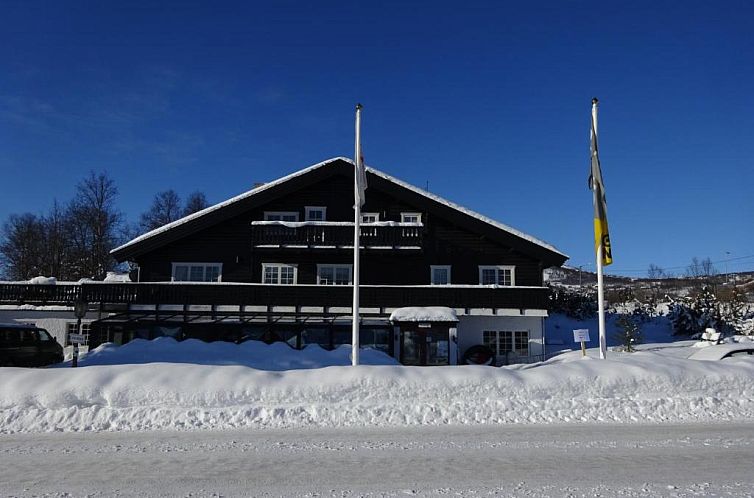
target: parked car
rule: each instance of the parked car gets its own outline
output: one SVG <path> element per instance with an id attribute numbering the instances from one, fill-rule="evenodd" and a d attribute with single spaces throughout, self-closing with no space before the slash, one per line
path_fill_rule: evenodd
<path id="1" fill-rule="evenodd" d="M 20 324 L 0 324 L 0 366 L 25 366 L 32 367 L 45 366 L 63 361 L 63 348 L 46 330 L 32 325 Z"/>
<path id="2" fill-rule="evenodd" d="M 709 360 L 714 361 L 734 357 L 747 357 L 754 358 L 754 342 L 748 341 L 747 342 L 731 343 L 713 345 L 700 349 L 689 356 L 689 359 L 702 360 Z"/>

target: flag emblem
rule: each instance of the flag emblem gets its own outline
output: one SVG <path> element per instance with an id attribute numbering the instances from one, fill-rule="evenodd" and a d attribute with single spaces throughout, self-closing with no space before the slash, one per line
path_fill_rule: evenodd
<path id="1" fill-rule="evenodd" d="M 595 251 L 599 251 L 600 245 L 602 248 L 602 262 L 605 266 L 610 265 L 613 261 L 607 218 L 606 198 L 598 151 L 597 133 L 596 132 L 594 118 L 592 116 L 590 137 L 591 161 L 591 169 L 589 179 L 589 187 L 594 193 L 594 225 Z"/>

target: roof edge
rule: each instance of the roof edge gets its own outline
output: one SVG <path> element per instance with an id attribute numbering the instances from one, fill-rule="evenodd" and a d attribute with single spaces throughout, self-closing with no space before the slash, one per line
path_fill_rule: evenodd
<path id="1" fill-rule="evenodd" d="M 367 171 L 410 190 L 418 194 L 445 205 L 477 219 L 494 227 L 505 231 L 530 242 L 540 246 L 565 258 L 570 260 L 570 257 L 558 250 L 555 246 L 523 232 L 512 227 L 504 224 L 470 209 L 448 200 L 440 196 L 427 191 L 369 166 L 366 166 Z M 348 163 L 354 164 L 353 160 L 349 158 L 344 158 Z"/>
<path id="2" fill-rule="evenodd" d="M 152 230 L 133 239 L 111 250 L 109 254 L 114 254 L 167 231 L 171 229 L 199 218 L 224 207 L 254 195 L 299 176 L 322 167 L 332 162 L 340 160 L 344 160 L 353 164 L 351 159 L 343 157 L 334 157 L 307 167 L 296 171 L 278 179 L 264 184 L 230 198 L 226 200 Z"/>

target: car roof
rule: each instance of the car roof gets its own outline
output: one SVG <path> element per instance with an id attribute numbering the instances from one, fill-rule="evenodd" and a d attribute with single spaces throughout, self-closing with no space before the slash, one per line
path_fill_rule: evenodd
<path id="1" fill-rule="evenodd" d="M 0 323 L 0 330 L 9 329 L 41 329 L 35 325 L 30 324 L 14 323 Z"/>
<path id="2" fill-rule="evenodd" d="M 740 343 L 729 343 L 709 346 L 701 349 L 689 356 L 689 359 L 702 360 L 720 360 L 726 355 L 733 352 L 754 350 L 754 342 L 744 342 Z"/>

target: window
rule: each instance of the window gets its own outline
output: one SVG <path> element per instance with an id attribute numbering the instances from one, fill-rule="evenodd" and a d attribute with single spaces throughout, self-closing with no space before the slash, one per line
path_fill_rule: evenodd
<path id="1" fill-rule="evenodd" d="M 264 221 L 276 221 L 297 222 L 299 219 L 299 212 L 274 211 L 264 211 Z"/>
<path id="2" fill-rule="evenodd" d="M 266 284 L 276 284 L 289 285 L 297 283 L 297 265 L 276 263 L 262 263 L 262 282 Z"/>
<path id="3" fill-rule="evenodd" d="M 483 331 L 483 344 L 491 349 L 495 354 L 498 359 L 506 358 L 512 354 L 521 357 L 529 357 L 529 331 Z"/>
<path id="4" fill-rule="evenodd" d="M 451 282 L 451 265 L 431 265 L 431 285 L 449 285 Z"/>
<path id="5" fill-rule="evenodd" d="M 406 223 L 421 223 L 421 213 L 415 212 L 402 212 L 401 215 L 401 222 Z"/>
<path id="6" fill-rule="evenodd" d="M 361 213 L 361 222 L 364 223 L 375 223 L 379 221 L 379 213 L 374 212 L 376 213 Z"/>
<path id="7" fill-rule="evenodd" d="M 305 221 L 326 221 L 326 207 L 312 206 L 305 206 Z"/>
<path id="8" fill-rule="evenodd" d="M 352 264 L 317 264 L 317 283 L 321 285 L 349 285 L 353 283 L 352 278 Z"/>
<path id="9" fill-rule="evenodd" d="M 480 285 L 488 285 L 511 286 L 515 285 L 515 266 L 479 266 L 479 281 Z"/>
<path id="10" fill-rule="evenodd" d="M 218 282 L 220 282 L 222 275 L 222 263 L 178 263 L 174 262 L 172 265 L 172 281 Z"/>

